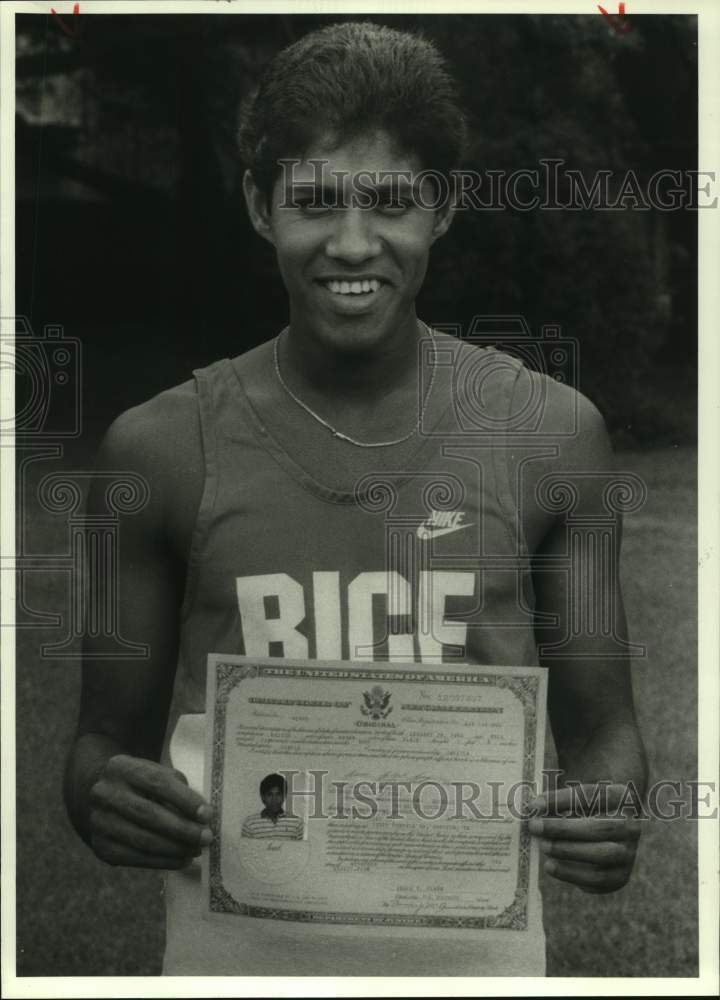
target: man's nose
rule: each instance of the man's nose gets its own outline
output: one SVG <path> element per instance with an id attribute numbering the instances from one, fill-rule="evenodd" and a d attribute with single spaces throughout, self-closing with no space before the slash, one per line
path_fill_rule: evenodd
<path id="1" fill-rule="evenodd" d="M 378 255 L 381 249 L 379 238 L 373 229 L 373 212 L 356 206 L 342 209 L 334 213 L 333 229 L 325 248 L 327 256 L 334 259 L 340 259 L 350 264 L 356 264 Z"/>

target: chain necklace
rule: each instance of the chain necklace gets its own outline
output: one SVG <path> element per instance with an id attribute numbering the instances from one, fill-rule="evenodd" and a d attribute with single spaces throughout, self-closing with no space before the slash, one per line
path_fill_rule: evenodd
<path id="1" fill-rule="evenodd" d="M 334 437 L 358 447 L 367 448 L 387 447 L 403 443 L 411 438 L 421 425 L 432 390 L 435 376 L 437 361 L 437 346 L 432 330 L 423 322 L 422 324 L 430 336 L 433 347 L 433 356 L 431 376 L 418 419 L 409 433 L 400 438 L 389 441 L 377 442 L 362 442 L 352 438 L 339 431 L 320 416 L 305 403 L 291 390 L 282 377 L 279 365 L 278 350 L 281 333 L 276 338 L 274 344 L 274 362 L 275 370 L 279 383 L 292 400 L 315 420 L 331 432 Z"/>

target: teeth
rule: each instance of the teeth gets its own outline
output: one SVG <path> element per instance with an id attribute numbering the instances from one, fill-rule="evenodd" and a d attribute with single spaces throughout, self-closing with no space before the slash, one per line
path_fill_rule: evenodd
<path id="1" fill-rule="evenodd" d="M 375 293 L 380 287 L 380 282 L 376 279 L 364 279 L 366 280 L 348 282 L 348 281 L 331 280 L 325 283 L 326 286 L 332 293 L 341 295 Z"/>

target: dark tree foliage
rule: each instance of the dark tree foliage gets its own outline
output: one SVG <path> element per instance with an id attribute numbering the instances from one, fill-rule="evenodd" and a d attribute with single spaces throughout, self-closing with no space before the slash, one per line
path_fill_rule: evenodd
<path id="1" fill-rule="evenodd" d="M 278 15 L 96 16 L 74 19 L 75 37 L 67 37 L 48 16 L 18 15 L 17 228 L 17 306 L 36 326 L 57 321 L 85 342 L 86 376 L 96 381 L 90 421 L 102 426 L 114 413 L 189 375 L 190 368 L 241 351 L 273 336 L 285 322 L 286 309 L 271 251 L 252 234 L 242 206 L 236 136 L 238 105 L 275 51 L 321 24 L 345 18 Z M 578 386 L 600 406 L 619 444 L 686 441 L 695 435 L 697 212 L 516 210 L 461 212 L 448 237 L 437 245 L 419 307 L 426 321 L 469 329 L 475 316 L 523 316 L 534 334 L 550 323 L 579 344 Z M 596 170 L 612 170 L 614 186 L 632 169 L 642 187 L 658 169 L 697 170 L 696 18 L 685 16 L 639 16 L 625 35 L 615 34 L 600 15 L 579 16 L 531 15 L 442 15 L 372 17 L 391 26 L 420 30 L 444 51 L 462 87 L 472 129 L 468 167 L 480 170 L 537 170 L 543 157 L 581 171 L 590 183 Z M 118 389 L 118 371 L 125 373 L 126 385 Z"/>

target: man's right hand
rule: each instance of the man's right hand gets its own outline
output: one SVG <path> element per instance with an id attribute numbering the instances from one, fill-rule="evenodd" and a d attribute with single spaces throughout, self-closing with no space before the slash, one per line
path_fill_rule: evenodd
<path id="1" fill-rule="evenodd" d="M 187 866 L 213 838 L 208 826 L 213 813 L 201 795 L 189 788 L 186 777 L 180 772 L 146 759 L 120 754 L 109 759 L 90 789 L 90 810 L 89 815 L 90 843 L 96 855 L 108 864 L 165 869 L 177 869 Z"/>

